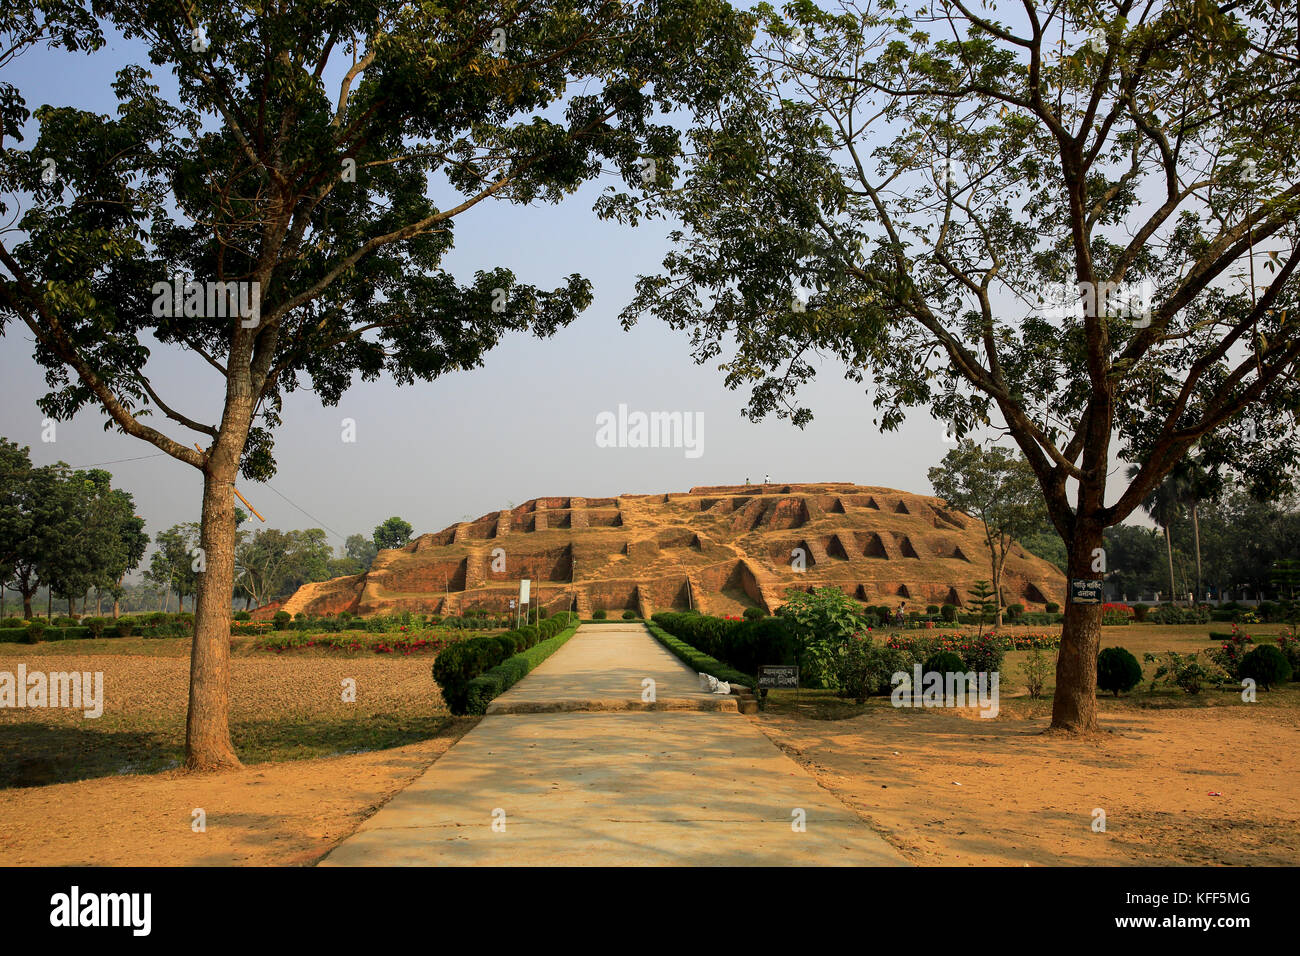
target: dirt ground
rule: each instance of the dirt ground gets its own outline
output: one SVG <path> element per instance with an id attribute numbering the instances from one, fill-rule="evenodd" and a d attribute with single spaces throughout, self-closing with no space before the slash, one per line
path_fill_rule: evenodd
<path id="1" fill-rule="evenodd" d="M 839 722 L 766 715 L 752 718 L 783 749 L 917 865 L 1296 865 L 1300 858 L 1300 754 L 1296 746 L 1300 717 L 1295 709 L 1259 703 L 1253 707 L 1131 711 L 1104 716 L 1102 735 L 1086 740 L 1045 733 L 1048 717 L 982 719 L 976 712 L 877 710 Z M 1105 832 L 1093 832 L 1094 811 L 1105 811 Z"/>
<path id="2" fill-rule="evenodd" d="M 234 865 L 310 865 L 433 762 L 477 722 L 474 718 L 455 719 L 435 738 L 402 747 L 356 755 L 255 765 L 236 772 L 200 776 L 177 770 L 157 774 L 112 776 L 72 783 L 0 791 L 0 865 L 209 866 Z M 206 832 L 194 832 L 195 808 L 206 813 Z"/>

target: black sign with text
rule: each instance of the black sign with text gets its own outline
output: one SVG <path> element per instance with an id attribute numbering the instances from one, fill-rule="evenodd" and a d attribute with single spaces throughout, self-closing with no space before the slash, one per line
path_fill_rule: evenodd
<path id="1" fill-rule="evenodd" d="M 799 668 L 794 665 L 761 665 L 758 670 L 758 687 L 771 689 L 784 688 L 798 688 Z"/>

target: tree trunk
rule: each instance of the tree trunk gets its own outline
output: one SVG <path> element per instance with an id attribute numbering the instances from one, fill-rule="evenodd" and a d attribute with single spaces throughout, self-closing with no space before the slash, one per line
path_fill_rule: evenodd
<path id="1" fill-rule="evenodd" d="M 1000 629 L 1003 624 L 1003 604 L 1001 583 L 1003 568 L 1005 560 L 1005 552 L 994 557 L 994 578 L 993 583 L 995 603 L 995 612 L 994 629 Z"/>
<path id="2" fill-rule="evenodd" d="M 32 603 L 33 593 L 25 590 L 21 592 L 23 600 L 24 618 L 27 620 L 31 620 L 33 616 Z"/>
<path id="3" fill-rule="evenodd" d="M 1170 588 L 1170 603 L 1176 603 L 1176 597 L 1177 593 L 1175 581 L 1175 575 L 1172 550 L 1171 532 L 1170 528 L 1167 524 L 1164 529 L 1166 538 Z"/>
<path id="4" fill-rule="evenodd" d="M 219 439 L 212 451 L 205 474 L 200 540 L 205 562 L 196 602 L 186 747 L 188 770 L 214 770 L 240 767 L 240 762 L 234 751 L 229 732 L 229 652 L 232 590 L 234 579 L 235 516 L 232 491 L 242 445 Z"/>
<path id="5" fill-rule="evenodd" d="M 1100 646 L 1102 606 L 1074 603 L 1067 592 L 1060 648 L 1058 656 L 1051 728 L 1080 734 L 1095 732 L 1097 728 L 1096 665 Z M 1067 575 L 1069 579 L 1096 578 L 1092 570 L 1094 550 L 1103 546 L 1103 530 L 1099 523 L 1086 521 L 1081 515 L 1076 521 L 1073 538 L 1068 544 Z"/>
<path id="6" fill-rule="evenodd" d="M 1191 515 L 1193 523 L 1195 554 L 1196 552 L 1196 601 L 1200 601 L 1202 597 L 1202 564 L 1201 549 L 1199 537 L 1199 521 L 1197 504 L 1193 502 L 1191 508 Z"/>

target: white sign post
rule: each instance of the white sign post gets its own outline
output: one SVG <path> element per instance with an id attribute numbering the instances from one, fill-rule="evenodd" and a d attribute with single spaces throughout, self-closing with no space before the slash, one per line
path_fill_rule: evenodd
<path id="1" fill-rule="evenodd" d="M 530 579 L 521 579 L 520 582 L 518 603 L 520 608 L 529 603 L 530 593 Z M 519 617 L 517 611 L 517 627 Z"/>

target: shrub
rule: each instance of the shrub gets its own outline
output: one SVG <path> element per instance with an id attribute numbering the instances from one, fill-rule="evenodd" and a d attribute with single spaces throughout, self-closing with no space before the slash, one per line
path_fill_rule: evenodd
<path id="1" fill-rule="evenodd" d="M 1025 615 L 1025 606 L 1019 603 L 1008 605 L 1006 610 L 1012 620 L 1019 620 Z"/>
<path id="2" fill-rule="evenodd" d="M 1054 671 L 1054 661 L 1043 653 L 1041 649 L 1035 646 L 1030 651 L 1025 661 L 1021 666 L 1021 674 L 1024 680 L 1026 688 L 1031 699 L 1039 699 L 1044 696 L 1048 679 Z"/>
<path id="3" fill-rule="evenodd" d="M 24 643 L 31 644 L 35 644 L 41 641 L 48 626 L 45 620 L 38 618 L 34 618 L 27 623 L 26 627 Z"/>
<path id="4" fill-rule="evenodd" d="M 1152 688 L 1166 677 L 1189 694 L 1198 694 L 1203 684 L 1215 679 L 1216 675 L 1208 668 L 1203 665 L 1196 654 L 1181 654 L 1170 651 L 1160 655 L 1148 653 L 1143 658 L 1149 662 L 1157 662 L 1158 666 L 1152 680 Z"/>
<path id="5" fill-rule="evenodd" d="M 648 626 L 651 634 L 677 657 L 698 672 L 704 672 L 735 685 L 753 688 L 756 684 L 755 678 L 751 675 L 743 673 L 705 653 L 673 635 L 658 625 L 653 623 Z"/>
<path id="6" fill-rule="evenodd" d="M 1000 671 L 1004 653 L 1001 640 L 991 635 L 986 634 L 971 640 L 960 654 L 964 665 L 963 670 L 987 673 L 991 674 Z"/>
<path id="7" fill-rule="evenodd" d="M 940 610 L 940 615 L 943 621 L 949 623 L 954 623 L 958 615 L 958 610 L 957 606 L 950 603 L 945 603 Z"/>
<path id="8" fill-rule="evenodd" d="M 1239 666 L 1239 677 L 1250 678 L 1267 691 L 1273 685 L 1287 682 L 1293 675 L 1293 669 L 1286 656 L 1278 647 L 1271 645 L 1260 645 L 1244 656 Z"/>
<path id="9" fill-rule="evenodd" d="M 637 613 L 630 609 L 625 609 L 622 614 L 622 618 L 625 620 L 632 620 L 637 617 Z"/>
<path id="10" fill-rule="evenodd" d="M 940 651 L 933 654 L 926 659 L 922 668 L 924 673 L 936 672 L 941 673 L 962 673 L 968 670 L 961 657 L 951 651 Z"/>
<path id="11" fill-rule="evenodd" d="M 525 651 L 511 656 L 501 663 L 469 681 L 466 690 L 466 712 L 472 714 L 483 714 L 491 701 L 514 685 L 567 641 L 576 632 L 576 628 L 567 630 L 567 615 L 565 628 L 561 628 L 544 640 Z M 559 615 L 544 619 L 542 623 L 549 623 L 557 619 Z"/>
<path id="12" fill-rule="evenodd" d="M 598 609 L 594 611 L 592 616 L 593 620 L 605 620 L 607 616 L 607 613 L 605 609 Z"/>
<path id="13" fill-rule="evenodd" d="M 1127 692 L 1140 683 L 1142 679 L 1142 669 L 1136 658 L 1127 649 L 1120 647 L 1110 647 L 1102 650 L 1098 656 L 1097 671 L 1097 684 L 1100 689 L 1111 692 L 1117 697 L 1123 692 Z"/>
<path id="14" fill-rule="evenodd" d="M 767 616 L 767 612 L 763 608 L 755 606 L 744 608 L 743 617 L 747 620 L 751 621 L 761 619 Z"/>
<path id="15" fill-rule="evenodd" d="M 1050 615 L 1060 613 L 1060 605 L 1056 602 L 1049 601 L 1045 603 L 1045 612 Z"/>
<path id="16" fill-rule="evenodd" d="M 1286 657 L 1292 669 L 1291 681 L 1300 681 L 1300 640 L 1282 633 L 1278 639 L 1278 647 Z"/>
<path id="17" fill-rule="evenodd" d="M 273 629 L 279 631 L 287 629 L 291 621 L 291 617 L 288 612 L 282 610 L 276 612 L 273 616 L 272 623 Z"/>
<path id="18" fill-rule="evenodd" d="M 868 637 L 853 635 L 846 642 L 838 659 L 836 695 L 844 699 L 853 699 L 858 703 L 863 703 L 868 696 L 889 692 L 892 686 L 891 679 L 894 674 L 900 672 L 910 672 L 914 661 L 910 653 L 900 649 L 876 643 Z"/>
<path id="19" fill-rule="evenodd" d="M 72 616 L 63 615 L 54 618 L 52 622 L 53 626 L 63 628 L 72 626 L 76 626 L 80 623 L 77 618 Z"/>
<path id="20" fill-rule="evenodd" d="M 132 636 L 135 630 L 135 622 L 132 618 L 123 617 L 118 619 L 114 628 L 116 637 L 123 638 Z"/>
<path id="21" fill-rule="evenodd" d="M 96 639 L 102 638 L 108 625 L 107 619 L 100 617 L 88 617 L 83 620 L 83 624 L 89 631 L 92 637 Z"/>
<path id="22" fill-rule="evenodd" d="M 26 621 L 20 617 L 7 617 L 0 621 L 0 629 L 17 628 L 26 627 Z"/>
<path id="23" fill-rule="evenodd" d="M 925 611 L 926 615 L 932 617 L 940 613 L 940 608 L 938 605 L 930 604 L 926 606 Z"/>
<path id="24" fill-rule="evenodd" d="M 1150 610 L 1150 606 L 1143 604 L 1135 604 L 1131 607 L 1134 613 L 1134 618 L 1137 623 L 1142 623 L 1146 621 Z"/>
<path id="25" fill-rule="evenodd" d="M 246 622 L 251 620 L 251 615 L 249 611 L 243 610 L 234 612 L 233 617 L 233 621 Z"/>

